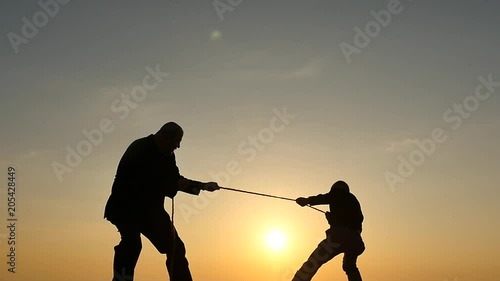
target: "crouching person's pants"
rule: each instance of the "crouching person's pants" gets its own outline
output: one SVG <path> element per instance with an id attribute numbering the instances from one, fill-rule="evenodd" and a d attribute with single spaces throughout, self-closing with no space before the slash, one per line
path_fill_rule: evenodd
<path id="1" fill-rule="evenodd" d="M 359 232 L 343 227 L 335 227 L 327 231 L 326 239 L 320 242 L 317 248 L 312 253 L 308 259 L 296 273 L 292 281 L 310 281 L 321 266 L 341 253 L 344 253 L 343 264 L 342 266 L 347 276 L 349 281 L 362 281 L 361 276 L 356 264 L 358 256 L 364 252 L 365 246 L 363 241 Z"/>

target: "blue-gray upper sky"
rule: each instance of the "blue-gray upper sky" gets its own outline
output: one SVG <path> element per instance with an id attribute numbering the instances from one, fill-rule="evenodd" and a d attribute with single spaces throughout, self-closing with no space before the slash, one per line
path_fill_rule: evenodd
<path id="1" fill-rule="evenodd" d="M 374 228 L 406 229 L 409 216 L 415 223 L 411 230 L 433 232 L 441 223 L 447 227 L 438 238 L 425 236 L 427 248 L 450 237 L 460 242 L 463 219 L 481 229 L 493 229 L 487 236 L 499 235 L 498 214 L 500 119 L 500 86 L 482 87 L 479 92 L 488 96 L 480 100 L 475 92 L 481 78 L 500 81 L 499 1 L 337 1 L 297 0 L 187 1 L 70 1 L 66 4 L 42 0 L 54 14 L 45 24 L 26 37 L 23 16 L 30 24 L 43 19 L 38 1 L 0 1 L 0 82 L 2 86 L 0 160 L 4 167 L 14 163 L 23 173 L 25 206 L 29 200 L 39 203 L 27 208 L 33 213 L 31 229 L 36 229 L 52 217 L 55 221 L 71 216 L 79 218 L 74 223 L 99 220 L 120 155 L 132 140 L 155 132 L 166 121 L 175 120 L 184 127 L 186 134 L 178 154 L 179 168 L 191 177 L 209 181 L 211 171 L 223 170 L 231 159 L 239 162 L 245 171 L 231 179 L 242 187 L 291 197 L 324 192 L 336 176 L 347 179 L 356 186 Z M 67 166 L 67 146 L 76 150 L 78 143 L 86 139 L 81 130 L 95 130 L 103 118 L 110 118 L 115 130 L 103 135 L 103 139 L 82 162 L 58 179 L 53 167 L 54 161 Z M 268 126 L 276 111 L 284 108 L 295 117 L 264 146 L 250 162 L 238 147 Z M 409 177 L 398 172 L 401 157 L 407 159 L 419 149 L 415 140 L 430 138 L 435 128 L 441 128 L 449 138 L 435 149 Z M 134 87 L 143 85 L 148 66 L 170 74 L 134 108 L 118 112 L 116 106 L 125 106 L 121 95 L 129 95 Z M 474 244 L 489 259 L 499 255 L 500 245 Z M 462 280 L 474 280 L 475 268 L 448 272 Z M 405 180 L 390 188 L 387 171 Z M 209 219 L 222 208 L 213 204 L 203 213 Z M 356 28 L 373 33 L 368 42 L 362 42 Z M 492 271 L 483 281 L 498 281 L 499 274 Z M 445 272 L 421 275 L 437 281 Z M 347 56 L 342 50 L 342 44 L 356 51 Z M 409 237 L 396 247 L 415 242 Z M 381 16 L 382 25 L 376 22 L 373 11 Z M 457 107 L 465 101 L 464 112 L 459 114 Z M 482 233 L 468 235 L 479 242 Z M 396 13 L 385 12 L 390 5 Z M 400 276 L 406 276 L 402 263 Z M 75 207 L 83 200 L 88 205 Z M 262 184 L 276 186 L 267 190 Z"/>

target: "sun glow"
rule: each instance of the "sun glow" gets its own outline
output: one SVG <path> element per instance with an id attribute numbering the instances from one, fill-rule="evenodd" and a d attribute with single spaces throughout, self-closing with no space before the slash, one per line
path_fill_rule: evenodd
<path id="1" fill-rule="evenodd" d="M 274 231 L 269 232 L 266 237 L 266 243 L 269 249 L 273 251 L 279 251 L 283 249 L 285 247 L 286 243 L 286 237 L 281 231 L 277 230 L 272 230 Z"/>

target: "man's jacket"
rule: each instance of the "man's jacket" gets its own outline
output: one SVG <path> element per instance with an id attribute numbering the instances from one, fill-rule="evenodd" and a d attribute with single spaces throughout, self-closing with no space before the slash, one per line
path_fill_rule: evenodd
<path id="1" fill-rule="evenodd" d="M 140 219 L 142 215 L 147 214 L 151 211 L 159 210 L 163 210 L 165 196 L 173 198 L 179 190 L 178 185 L 178 181 L 181 176 L 175 160 L 175 154 L 167 155 L 162 154 L 154 141 L 154 134 L 149 136 L 135 140 L 128 148 L 120 160 L 112 187 L 112 191 L 105 208 L 104 217 L 110 221 L 124 221 L 128 222 Z M 200 189 L 183 190 L 181 191 L 196 195 L 200 194 Z"/>

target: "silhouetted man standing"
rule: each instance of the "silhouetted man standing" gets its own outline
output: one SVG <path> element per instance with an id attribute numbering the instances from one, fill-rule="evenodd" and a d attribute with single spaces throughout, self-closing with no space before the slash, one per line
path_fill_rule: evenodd
<path id="1" fill-rule="evenodd" d="M 174 150 L 179 148 L 183 135 L 183 129 L 172 121 L 162 126 L 157 133 L 135 140 L 127 149 L 119 162 L 111 193 L 106 205 L 104 217 L 116 226 L 121 236 L 121 242 L 114 248 L 115 252 L 113 265 L 114 271 L 113 281 L 132 281 L 135 267 L 142 249 L 141 234 L 148 238 L 158 251 L 167 256 L 166 265 L 171 281 L 191 281 L 192 279 L 187 260 L 185 246 L 171 223 L 170 217 L 164 208 L 165 197 L 173 198 L 179 190 L 194 195 L 199 195 L 200 190 L 212 191 L 220 189 L 217 183 L 213 182 L 204 183 L 184 178 L 179 172 L 175 158 Z"/>
<path id="2" fill-rule="evenodd" d="M 361 276 L 356 264 L 358 256 L 364 252 L 365 246 L 361 236 L 362 228 L 362 224 L 364 217 L 359 203 L 357 199 L 349 190 L 349 186 L 343 181 L 338 181 L 333 184 L 329 193 L 313 196 L 306 198 L 300 197 L 295 200 L 300 206 L 324 204 L 329 204 L 330 212 L 325 213 L 330 226 L 326 232 L 326 237 L 313 252 L 308 259 L 296 273 L 292 281 L 307 281 L 311 280 L 321 266 L 339 254 L 344 252 L 343 264 L 342 266 L 347 276 L 349 281 L 362 281 Z"/>

